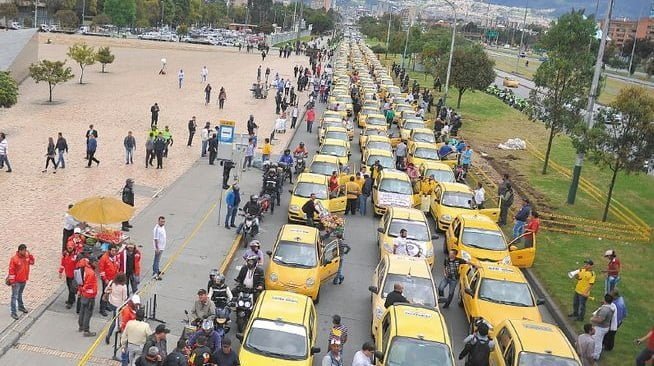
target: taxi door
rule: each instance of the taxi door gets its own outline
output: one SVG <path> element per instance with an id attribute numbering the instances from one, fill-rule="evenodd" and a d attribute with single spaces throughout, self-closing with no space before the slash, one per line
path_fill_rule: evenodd
<path id="1" fill-rule="evenodd" d="M 347 189 L 345 185 L 343 185 L 339 188 L 339 192 L 337 197 L 329 199 L 329 211 L 333 213 L 334 212 L 344 212 L 346 208 L 347 200 Z"/>
<path id="2" fill-rule="evenodd" d="M 499 221 L 500 208 L 498 202 L 498 206 L 493 208 L 481 209 L 480 208 L 479 213 L 486 216 L 490 218 L 495 222 Z"/>
<path id="3" fill-rule="evenodd" d="M 440 203 L 442 191 L 442 189 L 440 185 L 438 185 L 431 194 L 430 211 L 438 229 L 438 220 L 440 216 Z"/>
<path id="4" fill-rule="evenodd" d="M 533 235 L 533 240 L 531 240 L 531 234 L 527 233 L 523 233 L 523 234 L 509 243 L 510 254 L 512 265 L 522 268 L 531 268 L 535 259 L 537 235 Z M 531 245 L 521 245 L 521 243 L 528 243 L 531 242 Z"/>
<path id="5" fill-rule="evenodd" d="M 338 270 L 340 259 L 338 240 L 333 240 L 324 246 L 322 250 L 321 257 L 320 276 L 321 282 L 334 276 Z"/>
<path id="6" fill-rule="evenodd" d="M 479 284 L 479 280 L 480 276 L 478 270 L 474 267 L 470 266 L 466 266 L 462 268 L 468 268 L 467 273 L 460 275 L 461 287 L 461 299 L 464 308 L 467 315 L 471 314 L 476 313 L 476 306 L 475 301 L 477 286 Z"/>

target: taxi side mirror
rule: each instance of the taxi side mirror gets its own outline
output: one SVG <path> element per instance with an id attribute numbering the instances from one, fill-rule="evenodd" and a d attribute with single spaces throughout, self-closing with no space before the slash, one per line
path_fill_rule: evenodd
<path id="1" fill-rule="evenodd" d="M 539 305 L 544 305 L 545 303 L 545 299 L 541 298 L 539 298 L 536 300 L 536 304 Z"/>
<path id="2" fill-rule="evenodd" d="M 242 333 L 236 333 L 235 337 L 240 341 L 238 342 L 243 342 L 243 338 L 244 338 Z"/>
<path id="3" fill-rule="evenodd" d="M 379 289 L 375 286 L 369 286 L 368 289 L 370 292 L 377 294 L 379 293 Z"/>
<path id="4" fill-rule="evenodd" d="M 319 347 L 311 347 L 310 353 L 312 354 L 310 355 L 313 355 L 317 353 L 320 353 L 321 352 L 321 348 Z"/>
<path id="5" fill-rule="evenodd" d="M 467 287 L 464 290 L 465 293 L 471 296 L 474 296 L 474 293 L 471 288 Z"/>
<path id="6" fill-rule="evenodd" d="M 266 250 L 266 254 L 269 256 L 272 256 L 272 251 L 268 250 L 267 252 Z"/>
<path id="7" fill-rule="evenodd" d="M 373 354 L 376 361 L 380 361 L 380 363 L 383 359 L 384 354 L 380 351 L 374 351 L 374 353 Z"/>
<path id="8" fill-rule="evenodd" d="M 378 229 L 377 227 L 377 232 L 378 232 L 382 234 L 383 234 L 385 233 L 383 228 L 379 227 Z"/>

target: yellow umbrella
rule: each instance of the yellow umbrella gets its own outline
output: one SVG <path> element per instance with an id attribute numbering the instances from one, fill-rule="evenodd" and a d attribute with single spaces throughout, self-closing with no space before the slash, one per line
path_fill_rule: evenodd
<path id="1" fill-rule="evenodd" d="M 130 206 L 115 198 L 109 197 L 98 196 L 87 198 L 74 204 L 69 212 L 76 220 L 85 222 L 101 224 L 108 224 L 128 221 L 132 216 L 134 212 L 134 207 Z"/>

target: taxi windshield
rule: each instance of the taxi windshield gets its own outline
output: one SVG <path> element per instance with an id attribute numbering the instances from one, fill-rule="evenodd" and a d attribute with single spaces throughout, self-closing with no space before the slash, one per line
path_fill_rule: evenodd
<path id="1" fill-rule="evenodd" d="M 391 144 L 387 141 L 386 141 L 369 140 L 366 145 L 366 149 L 376 149 L 392 151 L 392 147 Z"/>
<path id="2" fill-rule="evenodd" d="M 413 195 L 413 189 L 410 182 L 407 180 L 394 179 L 390 178 L 386 178 L 381 180 L 378 190 L 381 192 L 395 193 L 400 194 Z"/>
<path id="3" fill-rule="evenodd" d="M 410 130 L 416 128 L 424 128 L 424 123 L 416 122 L 405 122 L 402 127 L 404 129 Z"/>
<path id="4" fill-rule="evenodd" d="M 389 156 L 370 155 L 366 161 L 366 165 L 371 166 L 378 160 L 383 168 L 390 169 L 395 167 L 395 162 L 393 158 Z"/>
<path id="5" fill-rule="evenodd" d="M 386 365 L 391 366 L 431 366 L 435 365 L 444 366 L 452 366 L 451 350 L 448 345 L 438 342 L 421 340 L 413 338 L 403 337 L 394 337 L 387 354 L 386 361 Z"/>
<path id="6" fill-rule="evenodd" d="M 327 144 L 323 144 L 320 149 L 320 154 L 330 155 L 335 156 L 340 156 L 338 157 L 346 156 L 347 151 L 346 147 L 338 145 Z"/>
<path id="7" fill-rule="evenodd" d="M 387 294 L 392 291 L 395 283 L 399 283 L 403 285 L 403 295 L 413 304 L 419 304 L 432 307 L 436 306 L 436 300 L 432 282 L 429 278 L 424 278 L 399 274 L 387 274 L 382 294 L 382 298 L 386 298 Z"/>
<path id="8" fill-rule="evenodd" d="M 306 198 L 309 198 L 312 193 L 314 193 L 317 199 L 327 199 L 328 197 L 327 190 L 327 186 L 323 184 L 318 183 L 302 182 L 298 182 L 294 190 L 293 195 Z"/>
<path id="9" fill-rule="evenodd" d="M 420 241 L 431 241 L 431 238 L 429 234 L 428 229 L 425 222 L 419 221 L 413 221 L 407 220 L 395 219 L 391 221 L 388 233 L 389 237 L 398 237 L 401 229 L 407 229 L 407 238 L 410 239 Z"/>
<path id="10" fill-rule="evenodd" d="M 348 136 L 346 132 L 338 131 L 327 131 L 325 135 L 325 138 L 331 138 L 339 140 L 348 140 Z"/>
<path id="11" fill-rule="evenodd" d="M 325 121 L 324 125 L 322 126 L 326 129 L 330 127 L 344 127 L 344 124 L 340 121 Z"/>
<path id="12" fill-rule="evenodd" d="M 332 102 L 330 105 L 330 110 L 335 111 L 342 111 L 346 110 L 346 105 L 343 103 L 336 102 Z"/>
<path id="13" fill-rule="evenodd" d="M 427 169 L 425 173 L 424 172 L 424 176 L 428 177 L 432 175 L 434 176 L 435 181 L 440 182 L 455 182 L 455 180 L 454 173 L 450 170 Z"/>
<path id="14" fill-rule="evenodd" d="M 518 366 L 573 366 L 581 366 L 577 361 L 573 359 L 556 356 L 549 354 L 539 354 L 527 352 L 519 352 Z"/>
<path id="15" fill-rule="evenodd" d="M 381 136 L 387 136 L 387 132 L 385 130 L 370 128 L 372 129 L 365 129 L 363 135 L 366 136 L 376 135 Z"/>
<path id="16" fill-rule="evenodd" d="M 420 158 L 434 160 L 439 160 L 438 153 L 436 149 L 424 148 L 417 148 L 414 153 L 415 158 Z"/>
<path id="17" fill-rule="evenodd" d="M 413 141 L 418 142 L 435 143 L 435 138 L 433 134 L 431 133 L 426 133 L 420 132 L 422 133 L 414 133 L 413 137 L 412 138 Z"/>
<path id="18" fill-rule="evenodd" d="M 275 263 L 292 267 L 311 268 L 315 267 L 317 264 L 317 254 L 315 246 L 310 244 L 285 241 L 280 241 L 274 254 L 272 259 Z"/>
<path id="19" fill-rule="evenodd" d="M 244 342 L 244 347 L 249 351 L 269 357 L 294 360 L 306 359 L 308 356 L 306 331 L 304 327 L 299 325 L 264 319 L 254 319 Z"/>
<path id="20" fill-rule="evenodd" d="M 469 193 L 463 192 L 458 192 L 450 191 L 443 194 L 442 200 L 442 204 L 449 207 L 455 207 L 459 208 L 472 209 L 473 195 Z"/>
<path id="21" fill-rule="evenodd" d="M 318 161 L 314 162 L 310 165 L 309 172 L 322 175 L 329 176 L 334 172 L 332 171 L 338 171 L 338 165 L 333 163 L 323 162 L 316 162 Z"/>
<path id="22" fill-rule="evenodd" d="M 486 230 L 473 228 L 464 228 L 462 238 L 462 243 L 465 245 L 476 248 L 500 251 L 507 250 L 507 245 L 501 231 Z"/>
<path id="23" fill-rule="evenodd" d="M 492 302 L 508 305 L 526 307 L 530 307 L 534 306 L 532 295 L 527 283 L 523 283 L 500 280 L 488 278 L 484 278 L 481 282 L 478 295 L 479 299 Z"/>
<path id="24" fill-rule="evenodd" d="M 387 124 L 385 120 L 385 119 L 378 117 L 370 117 L 366 120 L 366 124 L 373 125 L 379 125 L 383 126 Z"/>

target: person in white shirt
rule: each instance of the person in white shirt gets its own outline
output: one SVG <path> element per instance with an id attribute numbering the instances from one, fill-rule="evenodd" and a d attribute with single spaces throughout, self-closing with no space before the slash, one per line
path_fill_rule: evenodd
<path id="1" fill-rule="evenodd" d="M 202 148 L 201 153 L 201 157 L 205 157 L 207 152 L 208 145 L 208 141 L 210 136 L 210 122 L 207 122 L 204 128 L 202 129 L 201 134 Z"/>
<path id="2" fill-rule="evenodd" d="M 74 234 L 74 229 L 80 224 L 73 216 L 66 212 L 64 219 L 63 231 L 62 240 L 62 252 L 66 250 L 66 245 L 69 237 Z M 68 207 L 69 210 L 74 206 L 70 203 Z"/>
<path id="3" fill-rule="evenodd" d="M 297 120 L 298 118 L 299 112 L 297 104 L 296 103 L 293 107 L 291 114 L 292 119 L 290 128 L 292 129 L 296 127 Z"/>
<path id="4" fill-rule="evenodd" d="M 180 69 L 179 74 L 178 72 L 178 77 L 179 87 L 181 90 L 183 82 L 185 74 L 184 73 L 183 69 Z"/>
<path id="5" fill-rule="evenodd" d="M 362 349 L 356 352 L 353 358 L 352 366 L 372 366 L 372 361 L 371 361 L 373 354 L 375 350 L 375 345 L 370 342 L 365 342 L 362 347 Z"/>
<path id="6" fill-rule="evenodd" d="M 482 209 L 485 207 L 483 206 L 485 199 L 485 191 L 481 182 L 479 182 L 477 186 L 477 189 L 474 190 L 474 200 L 476 204 L 478 209 Z"/>
<path id="7" fill-rule="evenodd" d="M 203 66 L 202 70 L 201 71 L 201 80 L 203 83 L 207 82 L 208 72 L 208 70 L 206 66 Z"/>
<path id="8" fill-rule="evenodd" d="M 401 229 L 400 232 L 400 237 L 395 238 L 393 241 L 393 254 L 409 256 L 410 255 L 407 246 L 407 230 L 405 229 Z"/>
<path id="9" fill-rule="evenodd" d="M 160 262 L 162 254 L 165 249 L 166 243 L 165 216 L 159 216 L 157 225 L 153 228 L 153 239 L 154 253 L 153 270 L 153 275 L 155 279 L 161 280 Z"/>

